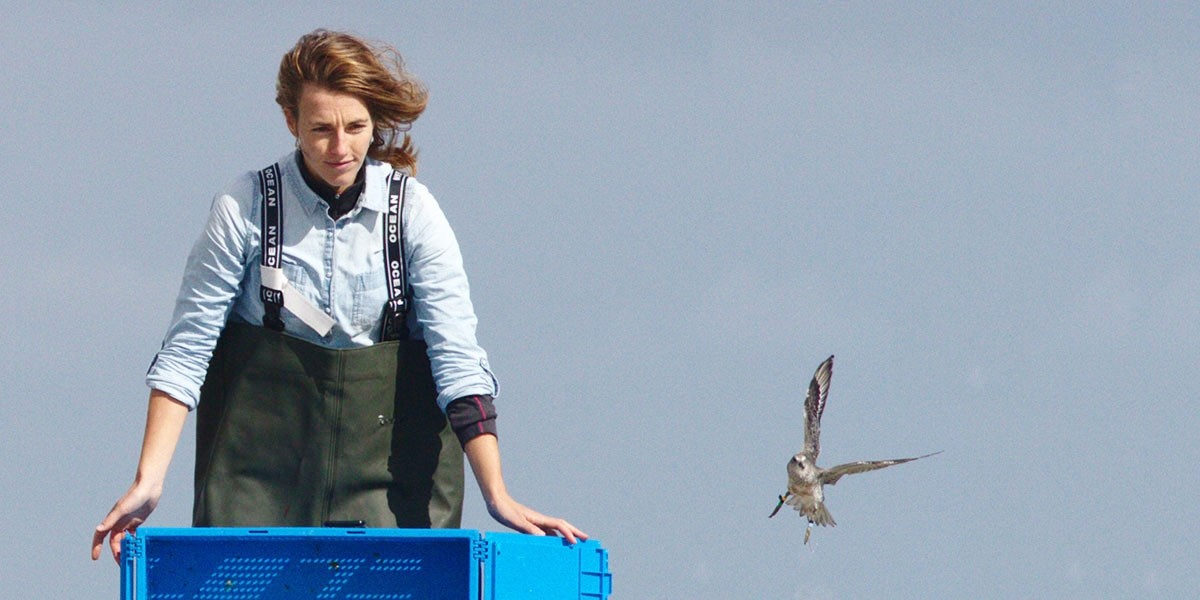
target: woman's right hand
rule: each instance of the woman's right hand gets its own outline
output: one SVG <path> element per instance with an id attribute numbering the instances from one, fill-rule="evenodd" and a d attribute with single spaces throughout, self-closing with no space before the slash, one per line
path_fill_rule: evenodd
<path id="1" fill-rule="evenodd" d="M 127 533 L 133 533 L 148 517 L 157 505 L 162 493 L 162 485 L 150 486 L 135 483 L 116 503 L 107 515 L 95 529 L 93 534 L 92 555 L 93 560 L 99 559 L 105 538 L 109 537 L 109 545 L 113 558 L 119 565 L 121 542 Z"/>
<path id="2" fill-rule="evenodd" d="M 134 532 L 148 517 L 157 505 L 161 496 L 168 468 L 189 410 L 187 406 L 158 390 L 152 390 L 149 399 L 145 433 L 135 482 L 117 502 L 93 532 L 92 559 L 97 560 L 102 552 L 101 548 L 107 536 L 113 557 L 119 563 L 121 542 L 127 533 Z"/>

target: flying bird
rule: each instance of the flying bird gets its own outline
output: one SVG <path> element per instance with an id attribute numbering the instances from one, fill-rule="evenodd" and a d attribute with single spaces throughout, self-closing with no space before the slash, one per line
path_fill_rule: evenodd
<path id="1" fill-rule="evenodd" d="M 835 522 L 824 503 L 823 486 L 836 484 L 844 475 L 867 472 L 920 459 L 941 453 L 937 452 L 916 457 L 873 461 L 861 461 L 843 464 L 827 469 L 817 466 L 816 461 L 820 451 L 820 426 L 831 378 L 834 356 L 831 356 L 819 365 L 810 384 L 804 407 L 804 444 L 802 449 L 790 459 L 787 466 L 788 484 L 787 491 L 779 496 L 778 503 L 768 518 L 774 517 L 785 503 L 792 506 L 808 520 L 808 528 L 805 533 L 804 543 L 808 544 L 812 525 L 835 526 Z"/>

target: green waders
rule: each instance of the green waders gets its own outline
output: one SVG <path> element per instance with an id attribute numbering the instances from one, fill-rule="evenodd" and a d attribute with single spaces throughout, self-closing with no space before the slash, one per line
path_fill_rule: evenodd
<path id="1" fill-rule="evenodd" d="M 193 525 L 198 526 L 319 526 L 332 521 L 363 521 L 368 527 L 453 528 L 460 527 L 464 479 L 462 450 L 436 400 L 436 391 L 423 342 L 389 341 L 362 348 L 333 350 L 251 324 L 228 323 L 217 345 L 198 404 Z"/>

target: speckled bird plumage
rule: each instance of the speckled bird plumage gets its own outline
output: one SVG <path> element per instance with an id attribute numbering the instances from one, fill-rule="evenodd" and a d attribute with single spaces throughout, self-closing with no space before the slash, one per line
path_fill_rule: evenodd
<path id="1" fill-rule="evenodd" d="M 843 476 L 875 470 L 931 456 L 937 453 L 915 457 L 873 461 L 861 461 L 843 464 L 827 469 L 820 468 L 816 463 L 820 450 L 820 425 L 828 394 L 834 357 L 831 356 L 819 365 L 811 381 L 804 405 L 804 444 L 801 450 L 791 458 L 787 465 L 788 481 L 787 491 L 778 498 L 778 504 L 769 516 L 773 517 L 785 503 L 793 507 L 807 519 L 810 529 L 805 531 L 805 544 L 809 539 L 812 525 L 835 526 L 835 522 L 824 503 L 823 486 L 836 484 Z"/>

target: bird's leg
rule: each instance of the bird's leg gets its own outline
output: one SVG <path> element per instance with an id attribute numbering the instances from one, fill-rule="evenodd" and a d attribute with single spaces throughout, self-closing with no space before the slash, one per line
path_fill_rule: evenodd
<path id="1" fill-rule="evenodd" d="M 778 502 L 776 506 L 769 516 L 770 519 L 778 512 L 787 499 L 791 494 L 790 492 L 785 492 L 785 494 L 781 494 L 778 498 Z"/>

